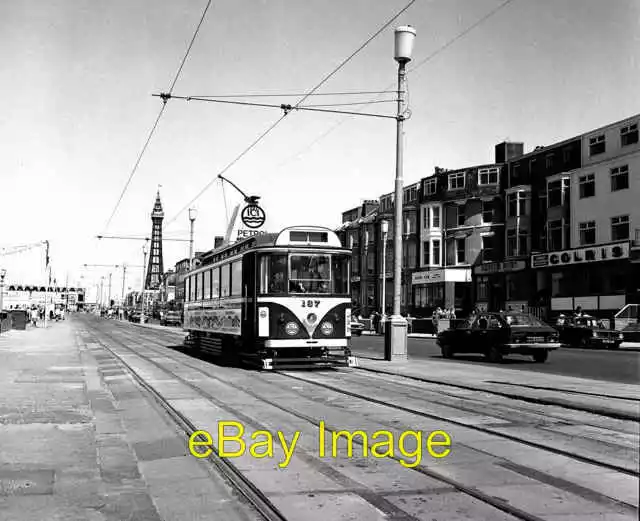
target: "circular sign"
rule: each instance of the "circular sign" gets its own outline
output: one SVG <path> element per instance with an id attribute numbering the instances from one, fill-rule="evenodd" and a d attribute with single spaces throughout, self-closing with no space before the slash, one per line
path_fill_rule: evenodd
<path id="1" fill-rule="evenodd" d="M 254 229 L 261 227 L 265 223 L 266 215 L 264 211 L 261 207 L 256 204 L 249 204 L 242 209 L 241 215 L 241 219 L 245 226 L 249 228 Z"/>

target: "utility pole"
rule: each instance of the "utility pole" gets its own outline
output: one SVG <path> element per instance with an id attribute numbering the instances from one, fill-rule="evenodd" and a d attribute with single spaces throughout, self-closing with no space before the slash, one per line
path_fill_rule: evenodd
<path id="1" fill-rule="evenodd" d="M 194 269 L 194 256 L 193 258 L 194 252 L 194 224 L 197 214 L 197 210 L 194 208 L 189 208 L 190 232 L 190 243 L 189 258 L 190 270 Z"/>
<path id="2" fill-rule="evenodd" d="M 142 282 L 141 301 L 141 305 L 140 324 L 144 324 L 144 302 L 145 280 L 145 272 L 147 253 L 147 247 L 145 242 L 143 245 L 143 256 L 144 258 L 142 268 Z"/>
<path id="3" fill-rule="evenodd" d="M 123 268 L 122 284 L 121 303 L 121 308 L 125 307 L 124 306 L 125 296 L 125 285 L 126 275 L 127 265 L 123 263 L 122 269 Z"/>
<path id="4" fill-rule="evenodd" d="M 101 312 L 103 307 L 104 307 L 103 298 L 103 288 L 104 276 L 101 276 L 100 281 L 100 308 Z"/>
<path id="5" fill-rule="evenodd" d="M 110 309 L 111 305 L 111 296 L 112 278 L 112 274 L 110 271 L 109 275 L 109 279 L 108 296 L 108 306 Z"/>

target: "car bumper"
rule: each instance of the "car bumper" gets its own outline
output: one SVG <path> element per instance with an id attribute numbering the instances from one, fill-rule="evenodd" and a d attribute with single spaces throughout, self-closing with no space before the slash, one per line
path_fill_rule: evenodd
<path id="1" fill-rule="evenodd" d="M 548 350 L 546 351 L 556 350 L 561 347 L 561 343 L 557 342 L 558 343 L 515 343 L 505 344 L 504 348 L 510 352 L 517 353 L 525 353 L 523 354 L 534 352 L 540 350 Z"/>

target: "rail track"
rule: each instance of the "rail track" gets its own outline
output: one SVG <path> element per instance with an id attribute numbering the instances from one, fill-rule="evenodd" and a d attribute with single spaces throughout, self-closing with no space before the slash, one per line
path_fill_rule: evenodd
<path id="1" fill-rule="evenodd" d="M 546 446 L 538 443 L 528 442 L 518 438 L 475 425 L 470 425 L 439 416 L 429 414 L 406 407 L 399 407 L 361 394 L 349 392 L 331 385 L 321 384 L 288 373 L 278 372 L 280 376 L 299 380 L 322 387 L 328 390 L 379 405 L 393 408 L 424 417 L 441 420 L 520 443 L 543 450 L 568 457 L 603 468 L 630 475 L 637 476 L 637 472 L 580 455 Z M 169 356 L 166 347 L 166 335 L 161 331 L 146 329 L 151 335 L 136 332 L 135 336 L 148 345 L 144 346 L 154 354 L 160 354 L 221 383 L 245 393 L 260 401 L 307 422 L 315 426 L 319 426 L 319 419 L 283 406 L 276 402 L 256 393 L 244 386 L 235 384 L 217 376 L 195 365 L 185 362 L 184 358 Z M 436 479 L 519 519 L 540 519 L 505 503 L 499 499 L 485 494 L 475 489 L 432 470 L 421 467 L 411 469 Z M 150 358 L 131 348 L 114 334 L 101 330 L 99 331 L 122 347 L 132 352 L 215 403 L 219 407 L 228 410 L 239 417 L 243 417 L 242 411 L 234 410 L 211 395 Z M 612 503 L 636 511 L 636 506 L 605 496 Z M 152 340 L 159 350 L 148 347 L 149 336 L 158 336 L 164 339 L 164 343 Z M 255 420 L 246 417 L 245 419 L 255 424 Z M 401 459 L 393 457 L 398 461 Z"/>

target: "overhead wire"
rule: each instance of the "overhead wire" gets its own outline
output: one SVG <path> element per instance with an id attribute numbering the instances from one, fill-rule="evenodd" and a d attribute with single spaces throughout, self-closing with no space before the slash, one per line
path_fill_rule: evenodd
<path id="1" fill-rule="evenodd" d="M 153 136 L 164 113 L 166 106 L 166 100 L 164 100 L 160 110 L 143 146 L 141 151 L 138 156 L 133 168 L 110 216 L 103 231 L 107 230 L 120 205 L 129 186 L 136 172 Z M 208 0 L 198 24 L 195 30 L 192 38 L 170 86 L 169 93 L 172 93 L 178 80 L 201 27 L 212 2 L 212 0 Z"/>
<path id="2" fill-rule="evenodd" d="M 229 98 L 246 98 L 269 97 L 285 97 L 304 96 L 306 93 L 244 93 L 242 94 L 210 95 L 197 95 L 193 97 L 206 98 L 216 98 L 220 99 Z M 348 92 L 327 92 L 319 93 L 315 92 L 306 94 L 309 96 L 334 96 L 357 95 L 383 94 L 387 93 L 391 94 L 397 91 L 350 91 Z"/>
<path id="3" fill-rule="evenodd" d="M 327 75 L 312 89 L 299 100 L 293 108 L 299 107 L 306 99 L 312 95 L 340 70 L 364 48 L 396 19 L 414 4 L 416 0 L 411 0 L 406 6 L 399 11 L 350 55 L 344 60 L 332 71 Z M 286 118 L 290 111 L 285 111 L 285 113 L 280 117 L 234 159 L 226 166 L 221 171 L 218 176 L 205 185 L 203 189 L 172 218 L 164 224 L 165 228 L 173 222 L 214 183 L 217 178 L 225 173 L 260 142 Z"/>
<path id="4" fill-rule="evenodd" d="M 429 55 L 420 61 L 415 67 L 411 68 L 408 72 L 414 72 L 441 53 L 450 46 L 457 41 L 501 10 L 515 0 L 506 0 L 468 27 L 446 42 Z M 350 115 L 343 118 L 316 138 L 310 143 L 294 154 L 277 165 L 276 170 L 288 164 L 294 160 L 299 160 L 301 156 L 341 126 L 352 119 L 353 115 Z M 365 102 L 363 109 L 371 102 Z M 384 89 L 388 89 L 394 84 L 390 84 Z M 380 92 L 389 92 L 386 90 Z M 397 93 L 398 91 L 390 91 Z"/>

